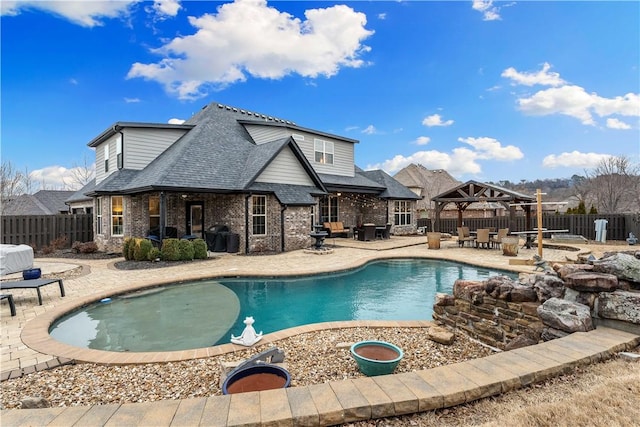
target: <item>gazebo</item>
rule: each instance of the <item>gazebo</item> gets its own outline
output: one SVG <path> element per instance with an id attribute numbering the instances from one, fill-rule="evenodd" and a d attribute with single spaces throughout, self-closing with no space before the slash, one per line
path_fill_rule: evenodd
<path id="1" fill-rule="evenodd" d="M 457 207 L 458 211 L 458 226 L 462 226 L 463 218 L 463 211 L 467 209 L 472 203 L 494 202 L 499 203 L 509 210 L 509 229 L 515 230 L 515 216 L 518 205 L 525 211 L 525 226 L 527 230 L 531 229 L 531 206 L 536 201 L 535 197 L 520 193 L 497 186 L 476 181 L 470 180 L 447 191 L 436 196 L 431 199 L 435 204 L 435 231 L 440 231 L 440 215 L 445 206 L 450 203 L 454 203 Z"/>

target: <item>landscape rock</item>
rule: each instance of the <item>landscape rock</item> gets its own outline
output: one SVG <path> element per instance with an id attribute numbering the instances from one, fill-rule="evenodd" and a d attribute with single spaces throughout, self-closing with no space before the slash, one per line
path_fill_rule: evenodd
<path id="1" fill-rule="evenodd" d="M 549 327 L 545 327 L 542 332 L 541 337 L 544 341 L 548 341 L 553 340 L 558 338 L 562 338 L 569 335 L 569 333 L 553 328 Z"/>
<path id="2" fill-rule="evenodd" d="M 551 298 L 563 298 L 565 293 L 565 283 L 561 278 L 553 275 L 543 274 L 536 274 L 530 278 L 533 282 L 532 286 L 536 294 L 539 301 L 543 303 Z"/>
<path id="3" fill-rule="evenodd" d="M 591 262 L 594 267 L 594 271 L 611 274 L 621 279 L 640 283 L 640 260 L 632 255 L 624 253 L 615 253 L 602 259 Z"/>
<path id="4" fill-rule="evenodd" d="M 640 324 L 640 292 L 628 291 L 617 291 L 610 293 L 601 293 L 598 298 L 598 305 L 597 312 L 599 317 L 609 319 L 619 320 L 635 324 Z"/>
<path id="5" fill-rule="evenodd" d="M 618 287 L 618 278 L 614 275 L 606 273 L 596 272 L 577 272 L 567 275 L 565 278 L 565 285 L 569 288 L 583 292 L 614 292 Z"/>
<path id="6" fill-rule="evenodd" d="M 455 300 L 454 296 L 449 294 L 443 293 L 436 293 L 435 304 L 435 306 L 451 306 L 455 305 Z"/>
<path id="7" fill-rule="evenodd" d="M 532 338 L 525 335 L 520 335 L 508 342 L 505 347 L 506 351 L 524 347 L 537 344 L 539 342 Z"/>
<path id="8" fill-rule="evenodd" d="M 566 288 L 564 299 L 568 301 L 577 303 L 585 305 L 592 309 L 594 308 L 594 305 L 598 295 L 597 293 L 585 292 L 581 292 L 568 288 Z"/>
<path id="9" fill-rule="evenodd" d="M 21 409 L 33 409 L 46 408 L 50 408 L 51 406 L 48 400 L 42 397 L 27 397 L 21 400 Z"/>
<path id="10" fill-rule="evenodd" d="M 474 304 L 482 304 L 485 291 L 485 286 L 482 282 L 459 279 L 454 282 L 453 290 L 453 294 L 455 298 L 459 298 L 468 301 L 472 302 Z"/>
<path id="11" fill-rule="evenodd" d="M 595 329 L 594 328 L 589 307 L 585 305 L 572 302 L 557 298 L 551 298 L 537 308 L 537 312 L 544 325 L 548 327 L 570 333 L 577 332 L 584 332 Z"/>
<path id="12" fill-rule="evenodd" d="M 449 345 L 453 344 L 455 339 L 455 335 L 447 329 L 437 326 L 433 326 L 428 329 L 428 335 L 431 340 L 440 344 Z"/>
<path id="13" fill-rule="evenodd" d="M 537 301 L 537 296 L 532 286 L 528 284 L 522 284 L 506 276 L 495 276 L 497 277 L 492 277 L 485 281 L 485 292 L 494 298 L 511 302 L 533 302 Z"/>
<path id="14" fill-rule="evenodd" d="M 558 264 L 554 264 L 554 268 L 560 278 L 564 279 L 568 275 L 576 272 L 583 271 L 589 271 L 593 270 L 594 266 L 590 264 L 563 264 L 565 265 Z"/>

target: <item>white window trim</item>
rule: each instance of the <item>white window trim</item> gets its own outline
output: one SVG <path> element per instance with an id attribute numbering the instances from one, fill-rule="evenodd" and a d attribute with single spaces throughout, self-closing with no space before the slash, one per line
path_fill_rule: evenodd
<path id="1" fill-rule="evenodd" d="M 123 136 L 121 135 L 120 134 L 116 142 L 116 166 L 119 170 L 123 168 L 123 158 L 122 154 L 123 140 Z"/>
<path id="2" fill-rule="evenodd" d="M 267 220 L 267 199 L 266 195 L 254 195 L 252 201 L 252 234 L 255 236 L 266 236 L 268 227 Z M 254 233 L 254 228 L 253 224 L 256 217 L 264 217 L 264 233 L 258 234 Z M 254 205 L 255 198 L 261 198 L 264 202 L 264 214 L 255 214 L 253 209 Z"/>
<path id="3" fill-rule="evenodd" d="M 110 201 L 110 217 L 111 219 L 110 224 L 111 232 L 111 236 L 123 236 L 124 234 L 124 197 L 122 196 L 111 196 Z M 115 197 L 120 197 L 122 200 L 122 211 L 120 215 L 114 215 L 113 210 L 113 201 Z M 114 230 L 114 218 L 116 218 L 118 217 L 122 218 L 122 233 L 118 234 L 115 234 L 113 228 Z"/>
<path id="4" fill-rule="evenodd" d="M 102 219 L 102 200 L 99 196 L 97 199 L 96 197 L 96 234 L 101 235 L 103 234 Z"/>
<path id="5" fill-rule="evenodd" d="M 407 225 L 411 225 L 413 213 L 412 212 L 411 206 L 409 201 L 400 200 L 396 200 L 394 204 L 394 221 L 395 225 L 401 225 L 399 226 Z M 396 220 L 396 216 L 399 218 L 406 218 L 408 214 L 409 221 L 404 223 L 400 223 Z"/>
<path id="6" fill-rule="evenodd" d="M 334 163 L 335 152 L 334 147 L 334 143 L 330 141 L 327 141 L 319 139 L 314 139 L 314 162 L 321 164 L 333 165 Z M 316 153 L 322 153 L 322 160 L 317 162 L 316 158 Z M 327 162 L 327 155 L 331 154 L 331 162 Z M 317 144 L 321 144 L 321 149 L 318 149 Z"/>

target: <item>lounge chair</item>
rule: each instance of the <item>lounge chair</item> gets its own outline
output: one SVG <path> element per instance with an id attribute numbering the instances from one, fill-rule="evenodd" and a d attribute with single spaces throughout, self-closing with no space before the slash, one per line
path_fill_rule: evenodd
<path id="1" fill-rule="evenodd" d="M 459 227 L 457 228 L 458 232 L 458 246 L 463 247 L 465 242 L 469 242 L 470 246 L 474 244 L 475 238 L 471 236 L 470 235 L 468 227 Z"/>

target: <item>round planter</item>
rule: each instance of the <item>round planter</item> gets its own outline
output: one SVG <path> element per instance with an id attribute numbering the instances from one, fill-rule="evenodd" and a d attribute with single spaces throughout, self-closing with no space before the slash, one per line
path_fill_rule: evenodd
<path id="1" fill-rule="evenodd" d="M 367 376 L 373 376 L 389 374 L 393 373 L 395 369 L 403 357 L 403 351 L 398 347 L 390 343 L 382 341 L 361 341 L 352 345 L 350 349 L 351 355 L 356 361 L 361 372 Z"/>
<path id="2" fill-rule="evenodd" d="M 519 239 L 516 237 L 504 237 L 501 243 L 503 250 L 503 256 L 518 256 L 518 251 Z"/>
<path id="3" fill-rule="evenodd" d="M 247 392 L 267 390 L 290 387 L 290 375 L 288 371 L 276 365 L 254 365 L 253 366 L 231 373 L 225 380 L 222 387 L 223 395 Z"/>

